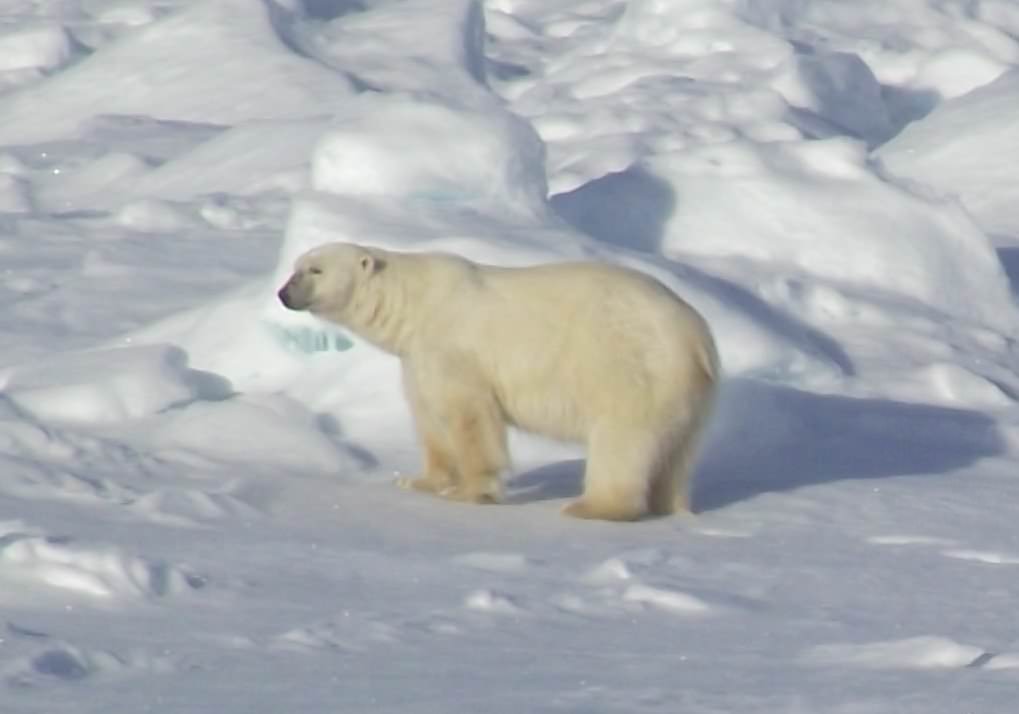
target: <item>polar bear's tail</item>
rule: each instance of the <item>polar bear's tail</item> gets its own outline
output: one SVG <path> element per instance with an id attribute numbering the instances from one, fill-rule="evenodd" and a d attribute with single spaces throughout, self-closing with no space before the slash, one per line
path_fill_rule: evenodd
<path id="1" fill-rule="evenodd" d="M 701 369 L 708 381 L 714 384 L 718 381 L 720 374 L 720 361 L 715 342 L 708 327 L 705 323 L 703 326 L 703 338 L 698 342 L 696 357 L 698 365 Z"/>
<path id="2" fill-rule="evenodd" d="M 669 441 L 671 448 L 664 453 L 656 473 L 649 484 L 648 505 L 650 513 L 657 515 L 666 515 L 678 512 L 689 512 L 691 507 L 690 497 L 692 473 L 696 457 L 709 421 L 714 411 L 720 374 L 720 361 L 714 341 L 708 327 L 704 323 L 701 338 L 695 348 L 695 368 L 698 372 L 688 394 L 692 401 L 677 426 L 679 433 L 671 435 Z"/>

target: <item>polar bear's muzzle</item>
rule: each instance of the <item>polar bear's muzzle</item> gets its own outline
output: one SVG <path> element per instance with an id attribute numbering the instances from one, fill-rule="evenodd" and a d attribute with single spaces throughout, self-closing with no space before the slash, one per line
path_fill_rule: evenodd
<path id="1" fill-rule="evenodd" d="M 311 292 L 306 285 L 307 281 L 302 281 L 300 273 L 295 273 L 291 277 L 278 292 L 277 295 L 281 303 L 287 308 L 293 310 L 304 310 L 308 308 L 310 304 Z"/>

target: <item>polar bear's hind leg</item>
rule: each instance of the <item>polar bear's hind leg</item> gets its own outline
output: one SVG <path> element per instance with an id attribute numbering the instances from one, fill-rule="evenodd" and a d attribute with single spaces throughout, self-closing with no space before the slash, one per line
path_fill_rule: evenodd
<path id="1" fill-rule="evenodd" d="M 563 510 L 564 514 L 580 518 L 626 521 L 637 520 L 647 515 L 649 488 L 658 458 L 660 437 L 651 429 L 623 426 L 608 421 L 594 427 L 589 438 L 583 493 L 579 499 L 567 505 Z"/>

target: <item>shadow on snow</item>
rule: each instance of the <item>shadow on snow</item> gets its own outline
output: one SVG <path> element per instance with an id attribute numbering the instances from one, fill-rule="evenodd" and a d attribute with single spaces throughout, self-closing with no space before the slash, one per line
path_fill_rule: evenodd
<path id="1" fill-rule="evenodd" d="M 1001 452 L 1003 446 L 993 420 L 981 413 L 968 410 L 877 399 L 864 399 L 816 394 L 754 380 L 734 378 L 726 381 L 714 421 L 697 463 L 693 500 L 694 511 L 710 511 L 766 493 L 782 492 L 844 480 L 877 479 L 904 475 L 939 474 L 959 469 Z M 510 481 L 510 501 L 518 503 L 573 497 L 582 489 L 583 460 L 571 460 L 549 464 L 520 474 Z"/>

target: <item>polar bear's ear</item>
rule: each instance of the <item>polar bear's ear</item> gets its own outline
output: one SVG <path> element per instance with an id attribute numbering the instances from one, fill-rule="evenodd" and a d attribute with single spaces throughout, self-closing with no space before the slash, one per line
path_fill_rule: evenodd
<path id="1" fill-rule="evenodd" d="M 384 266 L 384 261 L 381 259 L 369 253 L 363 253 L 360 257 L 358 262 L 359 266 L 363 273 L 370 275 L 380 271 Z"/>

